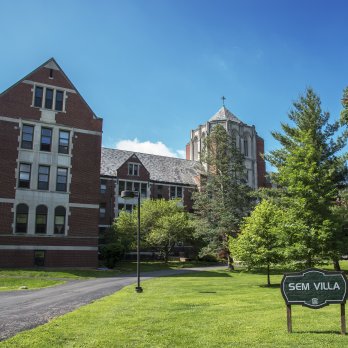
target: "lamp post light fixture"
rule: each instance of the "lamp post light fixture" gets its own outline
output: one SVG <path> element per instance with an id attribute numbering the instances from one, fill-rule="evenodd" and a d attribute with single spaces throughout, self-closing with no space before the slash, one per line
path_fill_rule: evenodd
<path id="1" fill-rule="evenodd" d="M 137 293 L 140 293 L 144 291 L 140 285 L 140 192 L 138 191 L 131 191 L 127 190 L 121 192 L 121 198 L 124 198 L 125 200 L 135 198 L 137 197 L 138 204 L 137 205 L 137 257 L 137 285 L 135 289 Z"/>

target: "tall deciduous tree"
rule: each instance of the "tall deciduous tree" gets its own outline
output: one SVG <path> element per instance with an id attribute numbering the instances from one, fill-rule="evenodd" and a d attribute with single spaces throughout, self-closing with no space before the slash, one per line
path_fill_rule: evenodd
<path id="1" fill-rule="evenodd" d="M 276 204 L 268 200 L 264 200 L 258 204 L 250 216 L 246 217 L 242 225 L 241 231 L 236 239 L 230 238 L 230 246 L 231 250 L 237 259 L 245 264 L 249 269 L 256 268 L 267 267 L 267 285 L 271 286 L 270 277 L 270 269 L 272 265 L 277 264 L 284 260 L 284 253 L 281 233 L 283 224 L 286 224 L 287 216 L 286 212 Z"/>
<path id="2" fill-rule="evenodd" d="M 177 200 L 168 200 L 160 199 L 158 200 L 146 200 L 141 203 L 141 234 L 142 240 L 145 245 L 159 250 L 163 256 L 164 260 L 167 262 L 170 253 L 173 249 L 176 243 L 182 241 L 189 241 L 192 237 L 194 226 L 189 214 L 185 212 L 183 207 L 179 205 Z M 135 236 L 136 230 L 137 213 L 135 209 L 132 213 L 122 212 L 116 221 L 116 231 L 122 235 L 128 234 Z"/>
<path id="3" fill-rule="evenodd" d="M 266 158 L 278 170 L 273 176 L 273 180 L 281 189 L 283 197 L 287 198 L 287 204 L 293 207 L 296 212 L 296 218 L 306 227 L 302 233 L 289 229 L 288 234 L 287 246 L 292 249 L 297 259 L 304 259 L 309 267 L 313 265 L 316 257 L 326 257 L 331 254 L 335 246 L 333 242 L 336 238 L 334 224 L 335 218 L 333 214 L 332 207 L 338 195 L 338 189 L 342 171 L 345 165 L 344 158 L 340 153 L 346 144 L 347 138 L 347 132 L 340 129 L 340 122 L 329 123 L 329 113 L 322 111 L 319 98 L 310 87 L 304 96 L 300 97 L 299 101 L 294 103 L 294 107 L 288 115 L 293 125 L 281 124 L 283 133 L 273 131 L 272 135 L 283 145 L 281 149 L 273 151 Z"/>
<path id="4" fill-rule="evenodd" d="M 201 256 L 208 254 L 212 254 L 216 255 L 223 254 L 227 255 L 230 265 L 232 260 L 230 254 L 228 246 L 228 238 L 238 233 L 242 219 L 249 213 L 251 206 L 251 199 L 249 195 L 250 189 L 246 182 L 246 170 L 244 162 L 244 157 L 237 148 L 235 143 L 226 131 L 221 125 L 216 125 L 209 135 L 206 137 L 201 156 L 201 160 L 207 167 L 207 174 L 202 178 L 200 188 L 193 196 L 195 214 L 197 218 L 197 235 L 205 241 L 206 245 L 201 251 Z"/>

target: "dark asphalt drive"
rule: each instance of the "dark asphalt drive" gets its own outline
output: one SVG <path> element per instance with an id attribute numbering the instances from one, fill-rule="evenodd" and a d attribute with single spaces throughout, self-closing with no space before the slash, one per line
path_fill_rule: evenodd
<path id="1" fill-rule="evenodd" d="M 126 286 L 136 282 L 136 278 L 134 274 L 133 275 L 108 278 L 102 278 L 87 280 L 76 280 L 60 285 L 53 287 L 36 290 L 29 290 L 5 292 L 0 292 L 0 341 L 10 337 L 21 331 L 30 329 L 47 322 L 53 318 L 64 314 L 104 296 L 109 295 L 121 289 Z M 146 280 L 156 277 L 173 275 L 197 271 L 204 271 L 216 269 L 222 269 L 225 267 L 204 267 L 197 268 L 174 270 L 168 270 L 149 272 L 142 274 L 141 280 Z"/>

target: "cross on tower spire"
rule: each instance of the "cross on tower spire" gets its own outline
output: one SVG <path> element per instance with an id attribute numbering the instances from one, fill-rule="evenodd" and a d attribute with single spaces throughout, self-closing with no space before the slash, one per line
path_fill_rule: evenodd
<path id="1" fill-rule="evenodd" d="M 223 107 L 225 107 L 225 102 L 226 98 L 223 96 L 221 97 L 222 101 Z"/>

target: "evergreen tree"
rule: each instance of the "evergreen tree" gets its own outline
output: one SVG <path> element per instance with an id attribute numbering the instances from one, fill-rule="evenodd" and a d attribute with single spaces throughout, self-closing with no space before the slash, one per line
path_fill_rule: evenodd
<path id="1" fill-rule="evenodd" d="M 206 245 L 201 251 L 200 256 L 210 255 L 219 256 L 227 256 L 230 266 L 233 261 L 229 252 L 228 243 L 229 236 L 236 236 L 243 218 L 249 213 L 251 206 L 251 200 L 249 194 L 250 188 L 246 183 L 246 170 L 244 162 L 244 157 L 237 148 L 235 143 L 225 130 L 221 125 L 216 125 L 211 132 L 205 139 L 203 150 L 201 153 L 201 161 L 206 165 L 207 169 L 206 175 L 202 179 L 199 190 L 195 192 L 193 196 L 197 227 L 197 236 L 203 239 Z"/>
<path id="2" fill-rule="evenodd" d="M 348 132 L 344 131 L 337 135 L 340 128 L 340 122 L 329 123 L 329 113 L 322 112 L 320 98 L 309 88 L 306 92 L 305 96 L 301 96 L 299 101 L 294 103 L 294 108 L 289 112 L 289 117 L 294 125 L 282 124 L 283 133 L 273 132 L 272 134 L 281 144 L 283 148 L 271 152 L 266 158 L 278 170 L 271 179 L 280 187 L 284 202 L 296 212 L 295 218 L 305 227 L 300 234 L 297 229 L 288 229 L 288 237 L 286 246 L 293 251 L 294 258 L 305 260 L 308 267 L 312 267 L 316 257 L 331 257 L 335 245 L 334 241 L 337 237 L 335 225 L 335 219 L 332 207 L 338 196 L 338 190 L 345 165 L 344 156 L 339 154 L 346 144 Z"/>

